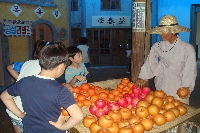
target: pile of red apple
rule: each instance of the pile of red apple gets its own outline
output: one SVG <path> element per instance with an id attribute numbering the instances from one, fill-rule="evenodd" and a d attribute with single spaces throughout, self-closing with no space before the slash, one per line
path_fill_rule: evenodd
<path id="1" fill-rule="evenodd" d="M 127 93 L 124 94 L 123 97 L 116 101 L 108 101 L 101 99 L 98 100 L 94 102 L 94 104 L 89 107 L 89 109 L 90 113 L 94 115 L 98 118 L 103 115 L 107 115 L 111 110 L 119 110 L 121 108 L 130 108 L 128 109 L 136 108 L 138 101 L 143 100 L 145 99 L 146 95 L 148 95 L 150 92 L 151 91 L 150 88 L 146 87 L 145 88 L 141 88 L 137 86 L 133 86 L 132 88 L 132 92 L 131 94 Z"/>

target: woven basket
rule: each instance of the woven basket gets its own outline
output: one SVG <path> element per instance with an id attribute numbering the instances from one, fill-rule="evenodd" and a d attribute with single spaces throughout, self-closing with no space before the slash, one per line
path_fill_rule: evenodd
<path id="1" fill-rule="evenodd" d="M 105 89 L 111 90 L 116 88 L 119 83 L 121 83 L 121 79 L 111 79 L 113 80 L 109 80 L 97 82 L 89 83 L 90 84 L 95 85 L 93 86 L 98 86 Z"/>
<path id="2" fill-rule="evenodd" d="M 153 129 L 149 131 L 145 131 L 144 133 L 159 133 L 170 129 L 178 125 L 188 121 L 188 120 L 197 115 L 200 114 L 200 108 L 198 109 L 196 109 L 186 104 L 183 105 L 186 107 L 187 107 L 187 113 L 185 115 L 181 116 L 180 116 L 173 121 L 171 122 L 167 122 L 164 124 L 160 126 L 158 126 L 154 124 Z M 121 79 L 112 79 L 114 80 L 109 80 L 98 82 L 89 83 L 96 86 L 101 86 L 99 87 L 107 89 L 111 90 L 116 88 L 119 83 L 121 83 Z M 90 133 L 90 131 L 89 129 L 84 127 L 84 126 L 81 121 L 80 123 L 79 123 L 73 128 L 77 129 L 76 132 L 71 131 L 71 133 L 78 133 L 77 130 L 81 133 Z M 84 107 L 81 108 L 84 114 L 84 116 L 91 115 L 89 111 L 89 107 L 84 106 Z"/>

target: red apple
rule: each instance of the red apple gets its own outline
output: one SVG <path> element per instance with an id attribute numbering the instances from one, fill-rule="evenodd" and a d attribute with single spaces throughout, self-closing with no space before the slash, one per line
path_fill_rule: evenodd
<path id="1" fill-rule="evenodd" d="M 145 100 L 145 98 L 147 94 L 141 93 L 141 95 L 139 95 L 139 99 L 141 100 Z"/>
<path id="2" fill-rule="evenodd" d="M 111 110 L 119 110 L 120 108 L 121 107 L 117 104 L 113 105 L 112 104 Z"/>
<path id="3" fill-rule="evenodd" d="M 133 85 L 132 87 L 132 91 L 134 89 L 141 88 L 139 86 L 135 85 Z"/>
<path id="4" fill-rule="evenodd" d="M 129 102 L 125 99 L 127 98 L 122 97 L 124 98 L 119 99 L 117 103 L 118 103 L 119 106 L 123 107 L 127 107 L 128 103 Z"/>
<path id="5" fill-rule="evenodd" d="M 112 107 L 112 106 L 117 104 L 117 102 L 115 101 L 108 101 L 107 106 Z"/>
<path id="6" fill-rule="evenodd" d="M 100 99 L 96 101 L 95 102 L 95 106 L 100 109 L 103 109 L 106 105 L 106 101 L 101 99 Z"/>
<path id="7" fill-rule="evenodd" d="M 124 97 L 131 96 L 131 94 L 127 93 L 126 93 L 122 96 Z"/>
<path id="8" fill-rule="evenodd" d="M 107 114 L 106 113 L 106 111 L 102 109 L 97 109 L 95 115 L 98 119 L 100 116 Z"/>
<path id="9" fill-rule="evenodd" d="M 89 108 L 90 113 L 94 115 L 96 114 L 96 110 L 99 108 L 95 107 L 97 106 L 91 105 Z"/>
<path id="10" fill-rule="evenodd" d="M 135 97 L 135 94 L 133 93 L 130 94 L 132 95 L 130 96 Z"/>
<path id="11" fill-rule="evenodd" d="M 135 95 L 140 95 L 142 93 L 142 89 L 140 88 L 134 88 L 136 89 L 132 89 L 132 91 L 134 94 Z"/>
<path id="12" fill-rule="evenodd" d="M 129 106 L 132 102 L 132 99 L 134 99 L 130 96 L 127 96 L 125 97 L 128 103 Z"/>
<path id="13" fill-rule="evenodd" d="M 135 98 L 133 99 L 132 100 L 132 104 L 133 108 L 135 108 L 139 100 L 139 98 Z"/>
<path id="14" fill-rule="evenodd" d="M 150 93 L 151 89 L 149 87 L 146 87 L 142 88 L 142 93 L 147 95 L 148 94 Z"/>
<path id="15" fill-rule="evenodd" d="M 106 106 L 102 109 L 106 111 L 105 112 L 107 115 L 111 109 L 111 107 L 107 106 Z"/>

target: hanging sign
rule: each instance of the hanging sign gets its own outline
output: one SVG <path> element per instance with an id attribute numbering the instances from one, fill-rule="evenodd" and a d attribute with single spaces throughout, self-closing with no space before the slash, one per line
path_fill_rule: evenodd
<path id="1" fill-rule="evenodd" d="M 9 37 L 25 36 L 31 36 L 32 34 L 32 23 L 31 21 L 15 20 L 4 20 L 4 34 Z"/>
<path id="2" fill-rule="evenodd" d="M 55 9 L 52 13 L 52 14 L 57 20 L 61 15 L 61 14 L 58 9 Z"/>
<path id="3" fill-rule="evenodd" d="M 145 2 L 133 2 L 133 10 L 132 25 L 132 31 L 135 32 L 145 32 Z"/>
<path id="4" fill-rule="evenodd" d="M 14 4 L 10 9 L 10 10 L 17 18 L 19 15 L 22 11 L 22 9 L 16 4 Z"/>
<path id="5" fill-rule="evenodd" d="M 122 27 L 131 27 L 130 18 L 130 16 L 92 16 L 92 26 L 95 27 L 112 27 L 110 28 L 119 27 L 117 28 Z"/>
<path id="6" fill-rule="evenodd" d="M 34 11 L 36 15 L 40 18 L 45 14 L 43 13 L 45 13 L 43 9 L 39 6 L 39 7 L 34 10 L 36 11 Z"/>

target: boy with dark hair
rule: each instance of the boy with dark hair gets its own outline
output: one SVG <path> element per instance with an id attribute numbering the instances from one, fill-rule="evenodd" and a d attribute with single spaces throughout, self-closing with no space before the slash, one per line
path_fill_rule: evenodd
<path id="1" fill-rule="evenodd" d="M 35 48 L 33 56 L 34 60 L 30 60 L 25 62 L 15 62 L 12 64 L 7 66 L 7 69 L 9 73 L 10 73 L 12 77 L 16 79 L 16 83 L 17 82 L 21 79 L 25 77 L 31 76 L 37 74 L 39 74 L 41 71 L 41 67 L 40 67 L 38 58 L 40 50 L 45 46 L 48 45 L 49 42 L 42 40 L 38 41 L 34 44 Z M 13 123 L 13 128 L 15 133 L 22 133 L 23 131 L 23 126 L 22 119 L 13 114 L 9 109 L 6 109 L 6 111 L 11 119 L 12 125 Z M 21 100 L 20 96 L 16 96 L 15 98 L 14 96 L 14 100 L 18 108 L 22 111 L 23 111 L 22 103 Z"/>
<path id="2" fill-rule="evenodd" d="M 82 62 L 83 58 L 82 55 L 82 51 L 76 47 L 74 46 L 70 46 L 67 48 L 69 56 L 70 63 L 71 61 L 70 67 L 69 65 L 65 71 L 65 77 L 66 83 L 68 83 L 73 86 L 74 85 L 78 85 L 78 86 L 82 84 L 82 83 L 86 83 L 87 82 L 86 77 L 86 76 L 88 73 L 88 72 L 85 66 Z"/>
<path id="3" fill-rule="evenodd" d="M 1 99 L 9 110 L 13 112 L 17 116 L 22 119 L 25 133 L 36 133 L 40 132 L 47 133 L 65 133 L 66 131 L 74 126 L 83 119 L 83 114 L 81 110 L 77 104 L 71 92 L 54 79 L 62 75 L 66 67 L 67 59 L 68 61 L 67 51 L 63 44 L 57 44 L 52 45 L 48 45 L 44 47 L 41 51 L 39 55 L 39 63 L 42 69 L 39 75 L 35 75 L 26 77 L 20 80 L 11 86 L 1 94 Z M 20 111 L 16 105 L 13 99 L 14 96 L 20 96 L 21 98 L 23 107 L 25 112 Z M 70 117 L 66 122 L 61 119 L 61 107 L 64 107 L 69 113 Z"/>

